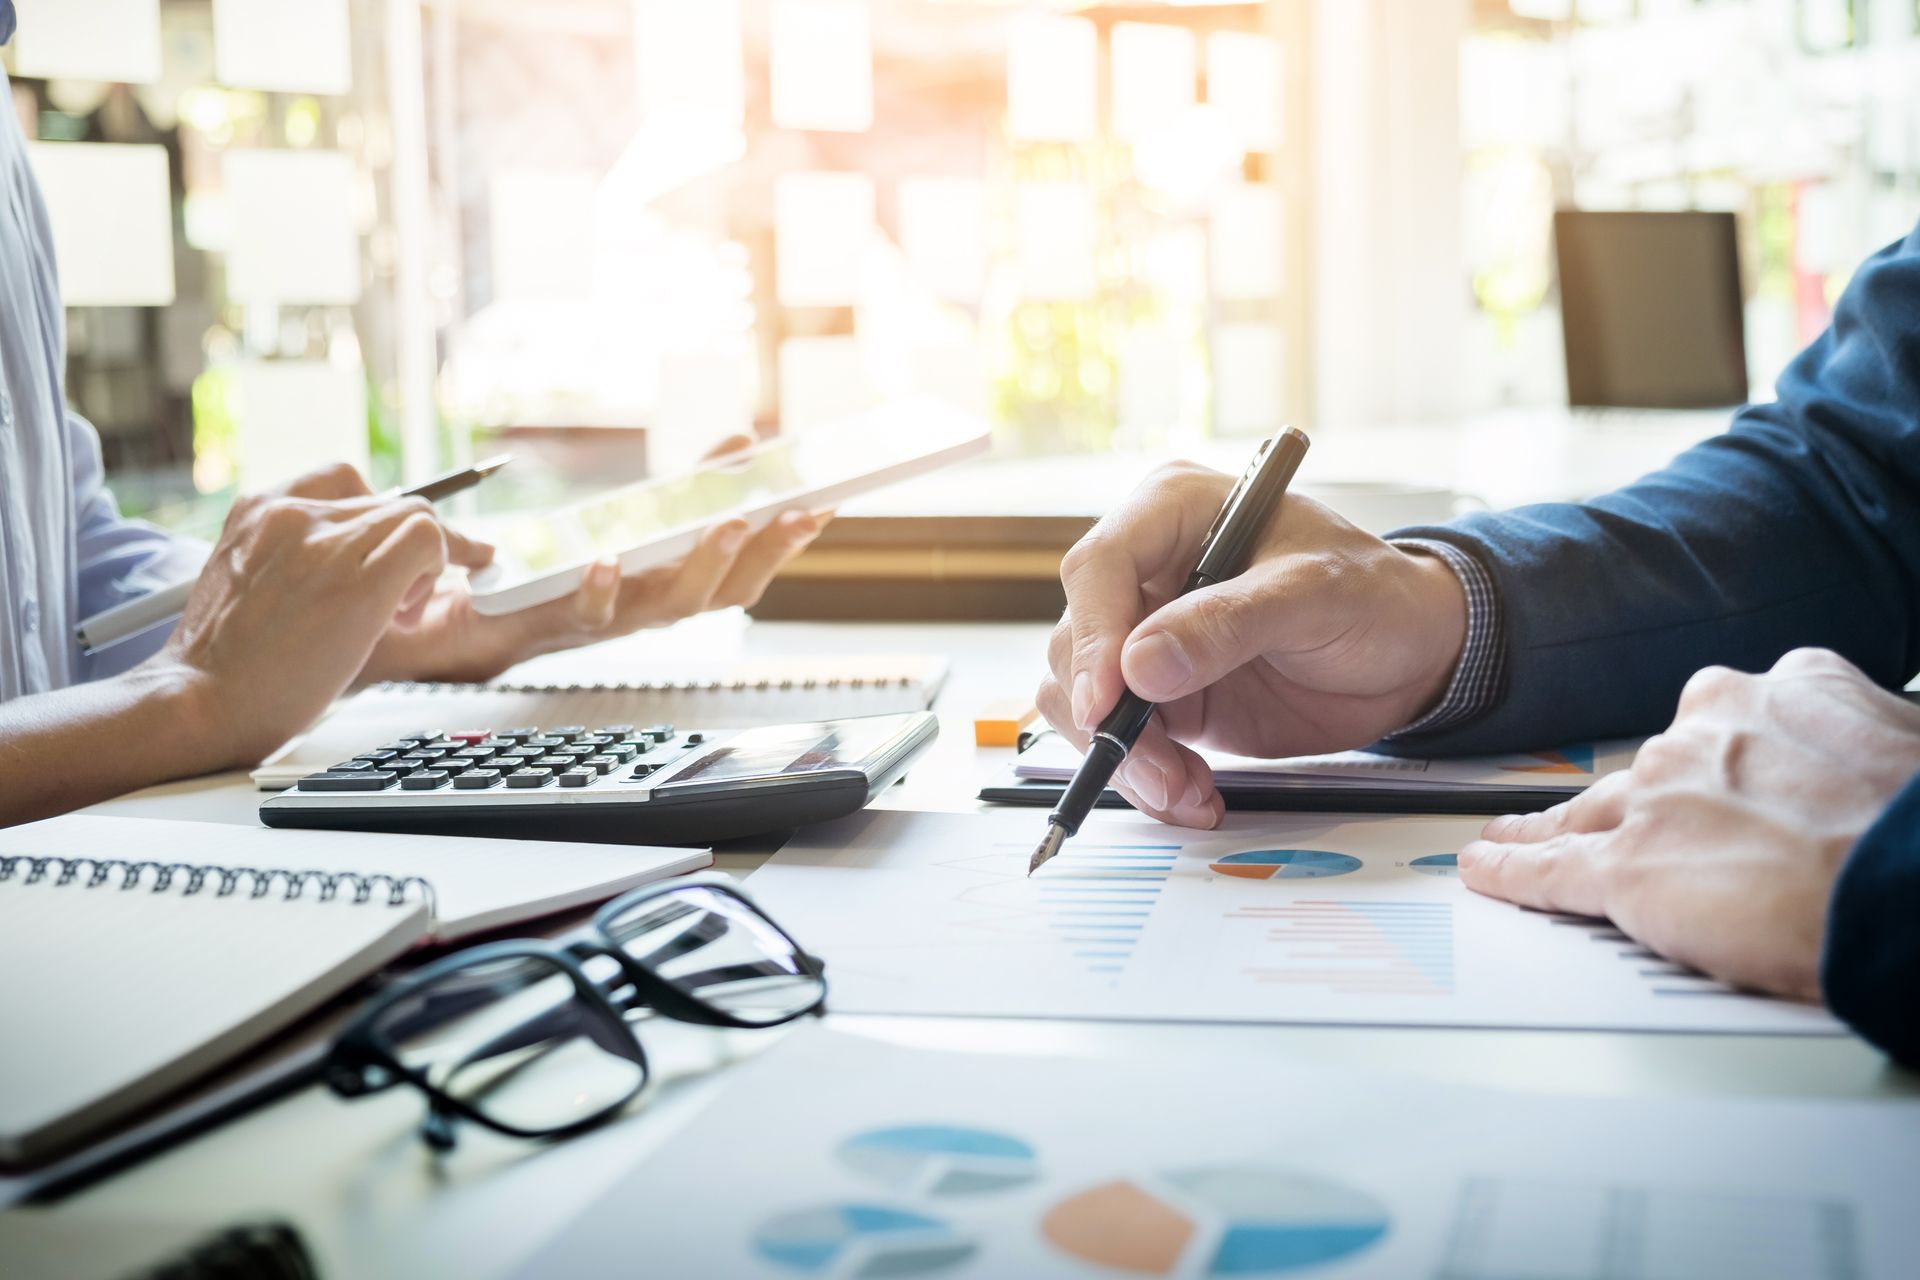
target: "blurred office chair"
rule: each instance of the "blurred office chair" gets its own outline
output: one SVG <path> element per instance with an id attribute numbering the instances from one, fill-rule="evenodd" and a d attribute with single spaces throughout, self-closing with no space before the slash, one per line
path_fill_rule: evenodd
<path id="1" fill-rule="evenodd" d="M 1555 214 L 1555 239 L 1562 307 L 1569 404 L 1577 408 L 1696 409 L 1741 404 L 1748 398 L 1743 296 L 1734 214 L 1709 212 L 1598 212 L 1563 210 Z"/>

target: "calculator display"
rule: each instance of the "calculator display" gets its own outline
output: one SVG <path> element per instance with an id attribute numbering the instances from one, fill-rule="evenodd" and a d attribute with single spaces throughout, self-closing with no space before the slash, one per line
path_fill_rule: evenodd
<path id="1" fill-rule="evenodd" d="M 855 769 L 898 733 L 898 726 L 845 721 L 745 731 L 673 775 L 670 785 L 689 783 L 712 784 L 746 779 Z"/>

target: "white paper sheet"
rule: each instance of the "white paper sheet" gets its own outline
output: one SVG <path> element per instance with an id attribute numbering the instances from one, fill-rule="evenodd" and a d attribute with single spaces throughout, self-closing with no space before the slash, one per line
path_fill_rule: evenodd
<path id="1" fill-rule="evenodd" d="M 1283 285 L 1283 200 L 1280 190 L 1267 184 L 1234 183 L 1217 193 L 1211 213 L 1210 276 L 1214 298 L 1224 301 L 1257 301 L 1278 298 Z"/>
<path id="2" fill-rule="evenodd" d="M 1207 96 L 1209 103 L 1224 112 L 1234 127 L 1244 149 L 1251 152 L 1273 152 L 1281 146 L 1284 131 L 1283 78 L 1280 44 L 1268 37 L 1246 33 L 1222 31 L 1210 34 L 1207 39 Z"/>
<path id="3" fill-rule="evenodd" d="M 1038 300 L 1077 300 L 1091 297 L 1099 288 L 1095 244 L 1098 228 L 1098 212 L 1093 187 L 1082 182 L 1045 180 L 1018 183 L 1016 187 L 1017 251 L 1015 264 L 1022 297 Z"/>
<path id="4" fill-rule="evenodd" d="M 293 305 L 347 305 L 360 296 L 361 268 L 354 212 L 354 176 L 351 156 L 335 151 L 235 150 L 224 155 L 223 170 L 232 219 L 232 238 L 228 259 L 228 290 L 233 299 L 250 303 Z"/>
<path id="5" fill-rule="evenodd" d="M 912 390 L 979 417 L 987 417 L 990 412 L 990 387 L 987 355 L 979 340 L 971 335 L 917 345 L 910 350 L 908 361 Z"/>
<path id="6" fill-rule="evenodd" d="M 1199 833 L 1139 821 L 1096 819 L 1030 880 L 1025 866 L 1046 822 L 1038 811 L 995 811 L 964 815 L 872 812 L 804 831 L 751 878 L 754 894 L 782 924 L 830 962 L 835 1010 L 867 1013 L 1837 1034 L 1840 1025 L 1816 1008 L 1736 994 L 1657 959 L 1606 926 L 1526 911 L 1476 895 L 1459 883 L 1450 857 L 1481 829 L 1479 819 L 1341 819 L 1304 815 L 1234 815 L 1219 832 Z"/>
<path id="7" fill-rule="evenodd" d="M 1135 141 L 1174 122 L 1180 113 L 1195 104 L 1197 89 L 1197 41 L 1189 29 L 1162 24 L 1118 22 L 1110 33 L 1113 133 L 1120 138 Z"/>
<path id="8" fill-rule="evenodd" d="M 931 175 L 902 178 L 897 189 L 900 242 L 916 282 L 940 297 L 959 302 L 973 301 L 981 295 L 987 272 L 985 184 L 977 178 Z"/>
<path id="9" fill-rule="evenodd" d="M 25 77 L 94 80 L 143 84 L 158 80 L 162 70 L 159 0 L 20 0 L 19 28 L 12 43 L 15 74 Z"/>
<path id="10" fill-rule="evenodd" d="M 1212 360 L 1214 399 L 1214 424 L 1217 431 L 1227 435 L 1267 435 L 1278 429 L 1286 417 L 1283 394 L 1286 356 L 1284 331 L 1276 324 L 1234 323 L 1220 325 L 1213 331 Z"/>
<path id="11" fill-rule="evenodd" d="M 1186 389 L 1193 344 L 1167 334 L 1150 331 L 1135 331 L 1122 338 L 1120 357 L 1116 370 L 1117 412 L 1118 423 L 1124 430 L 1163 433 L 1186 422 Z"/>
<path id="12" fill-rule="evenodd" d="M 876 400 L 858 340 L 852 336 L 796 337 L 782 342 L 778 356 L 778 399 L 781 430 L 789 432 L 851 416 L 873 406 Z"/>
<path id="13" fill-rule="evenodd" d="M 650 122 L 691 119 L 736 128 L 743 122 L 745 93 L 741 0 L 635 0 L 636 77 L 639 101 Z"/>
<path id="14" fill-rule="evenodd" d="M 666 350 L 660 355 L 658 387 L 649 442 L 649 463 L 655 474 L 667 475 L 690 469 L 715 442 L 735 434 L 752 434 L 755 376 L 753 350 L 744 342 L 688 351 Z"/>
<path id="15" fill-rule="evenodd" d="M 873 58 L 870 9 L 864 0 L 774 0 L 769 16 L 769 46 L 772 119 L 777 128 L 861 133 L 873 126 Z"/>
<path id="16" fill-rule="evenodd" d="M 270 91 L 340 95 L 352 91 L 352 61 L 348 0 L 213 0 L 216 74 L 221 85 Z"/>
<path id="17" fill-rule="evenodd" d="M 595 273 L 597 176 L 590 170 L 505 169 L 494 172 L 489 189 L 489 228 L 493 300 L 587 300 L 594 294 Z"/>
<path id="18" fill-rule="evenodd" d="M 48 210 L 63 300 L 66 306 L 150 306 L 171 304 L 175 298 L 172 203 L 167 152 L 162 146 L 97 143 L 29 143 L 28 155 Z"/>
<path id="19" fill-rule="evenodd" d="M 236 367 L 237 464 L 239 488 L 244 492 L 256 492 L 325 465 L 346 461 L 366 473 L 370 459 L 364 376 L 360 369 L 343 369 L 319 360 L 248 361 Z"/>
<path id="20" fill-rule="evenodd" d="M 1677 1101 L 1506 1094 L 1412 1076 L 1247 1057 L 1048 1058 L 921 1051 L 807 1026 L 737 1072 L 703 1114 L 616 1182 L 517 1274 L 590 1278 L 632 1275 L 637 1249 L 658 1275 L 875 1277 L 1280 1276 L 1469 1280 L 1895 1280 L 1909 1274 L 1920 1240 L 1907 1190 L 1920 1182 L 1920 1107 L 1911 1102 Z"/>
<path id="21" fill-rule="evenodd" d="M 837 172 L 802 172 L 783 175 L 775 184 L 776 289 L 781 305 L 793 307 L 847 306 L 858 300 L 864 266 L 874 238 L 876 195 L 873 179 L 865 174 Z"/>
<path id="22" fill-rule="evenodd" d="M 1098 39 L 1096 26 L 1086 19 L 1037 13 L 1018 16 L 1010 23 L 1008 73 L 1008 122 L 1011 135 L 1021 140 L 1078 142 L 1090 139 L 1098 132 Z"/>
<path id="23" fill-rule="evenodd" d="M 1642 740 L 1629 739 L 1493 757 L 1434 758 L 1391 756 L 1362 751 L 1279 759 L 1259 759 L 1211 749 L 1200 752 L 1221 784 L 1279 789 L 1297 783 L 1318 789 L 1343 786 L 1363 790 L 1371 787 L 1535 791 L 1560 791 L 1571 797 L 1606 776 L 1630 766 Z M 1014 767 L 1018 777 L 1064 781 L 1077 769 L 1082 755 L 1064 739 L 1050 732 L 1040 736 Z"/>

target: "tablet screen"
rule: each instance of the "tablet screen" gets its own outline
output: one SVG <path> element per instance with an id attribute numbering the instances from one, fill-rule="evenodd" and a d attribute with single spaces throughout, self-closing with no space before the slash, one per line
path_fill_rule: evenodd
<path id="1" fill-rule="evenodd" d="M 628 486 L 555 510 L 490 521 L 476 531 L 497 547 L 496 563 L 474 581 L 476 596 L 501 595 L 533 581 L 580 568 L 601 558 L 618 558 L 627 572 L 666 562 L 690 550 L 699 532 L 724 519 L 742 515 L 758 526 L 784 509 L 828 507 L 856 493 L 985 451 L 990 433 L 985 423 L 941 406 L 916 401 L 764 442 L 748 452 L 690 473 Z"/>

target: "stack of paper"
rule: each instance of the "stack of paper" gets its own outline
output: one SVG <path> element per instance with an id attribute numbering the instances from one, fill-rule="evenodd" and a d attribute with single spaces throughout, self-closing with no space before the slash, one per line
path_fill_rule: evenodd
<path id="1" fill-rule="evenodd" d="M 1609 774 L 1629 767 L 1639 744 L 1635 739 L 1500 756 L 1456 759 L 1400 757 L 1362 751 L 1273 760 L 1258 759 L 1212 750 L 1202 752 L 1228 809 L 1486 815 L 1541 810 L 1568 799 Z M 988 802 L 1033 805 L 1054 803 L 1080 762 L 1080 754 L 1056 734 L 1043 734 L 1011 767 L 979 793 Z M 1101 800 L 1102 807 L 1123 807 L 1125 801 L 1111 788 Z"/>
<path id="2" fill-rule="evenodd" d="M 1032 1057 L 917 1051 L 808 1026 L 739 1073 L 718 1100 L 648 1160 L 625 1174 L 518 1275 L 628 1276 L 640 1221 L 649 1270 L 661 1274 L 747 1276 L 1331 1276 L 1478 1280 L 1739 1277 L 1743 1280 L 1879 1280 L 1912 1275 L 1920 1234 L 1906 1191 L 1920 1182 L 1920 1106 L 1910 1103 L 1641 1100 L 1523 1095 L 1284 1059 L 1157 1052 L 1141 1059 Z"/>

